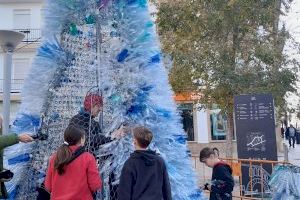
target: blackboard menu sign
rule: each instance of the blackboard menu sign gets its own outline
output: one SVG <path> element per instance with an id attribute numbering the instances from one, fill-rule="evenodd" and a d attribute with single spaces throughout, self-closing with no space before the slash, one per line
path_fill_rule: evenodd
<path id="1" fill-rule="evenodd" d="M 234 109 L 235 127 L 237 142 L 238 158 L 243 159 L 266 160 L 277 160 L 277 153 L 275 127 L 274 106 L 274 101 L 272 95 L 264 94 L 260 94 L 256 95 L 242 95 L 234 97 Z M 265 194 L 269 189 L 267 182 L 272 170 L 271 166 L 263 165 L 263 169 L 261 169 L 261 165 L 252 164 L 250 170 L 250 164 L 242 164 L 243 184 L 244 193 L 261 193 L 262 187 Z M 263 181 L 264 186 L 260 187 Z M 250 176 L 252 176 L 252 181 L 250 181 Z"/>

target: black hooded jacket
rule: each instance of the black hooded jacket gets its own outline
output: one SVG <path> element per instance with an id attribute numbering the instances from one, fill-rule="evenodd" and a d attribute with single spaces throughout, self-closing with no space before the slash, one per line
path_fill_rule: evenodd
<path id="1" fill-rule="evenodd" d="M 230 166 L 224 162 L 219 162 L 214 166 L 212 176 L 212 180 L 210 196 L 210 200 L 231 200 L 232 198 L 232 193 L 234 186 L 234 180 L 232 176 L 232 170 Z"/>
<path id="2" fill-rule="evenodd" d="M 164 160 L 153 151 L 135 151 L 125 163 L 123 167 L 120 179 L 120 182 L 118 190 L 118 194 L 119 200 L 172 200 L 171 189 L 168 174 Z"/>
<path id="3" fill-rule="evenodd" d="M 69 125 L 74 126 L 75 126 L 84 130 L 86 135 L 86 149 L 88 145 L 92 149 L 88 150 L 95 155 L 96 155 L 96 153 L 99 148 L 99 146 L 110 142 L 112 141 L 110 137 L 105 137 L 102 133 L 99 123 L 94 120 L 94 116 L 93 118 L 90 113 L 82 111 L 81 111 L 71 119 Z"/>

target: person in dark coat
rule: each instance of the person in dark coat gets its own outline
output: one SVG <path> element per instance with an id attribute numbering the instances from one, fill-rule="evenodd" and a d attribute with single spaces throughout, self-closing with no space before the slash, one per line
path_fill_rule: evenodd
<path id="1" fill-rule="evenodd" d="M 292 147 L 292 145 L 294 149 L 295 148 L 295 144 L 297 131 L 293 126 L 291 123 L 289 128 L 287 128 L 286 133 L 287 136 L 289 140 L 289 147 Z"/>
<path id="2" fill-rule="evenodd" d="M 210 184 L 206 183 L 202 189 L 210 191 L 210 200 L 232 200 L 232 193 L 234 186 L 234 180 L 232 174 L 232 170 L 230 166 L 226 163 L 222 161 L 220 161 L 218 157 L 213 150 L 214 149 L 209 148 L 205 148 L 201 150 L 200 155 L 200 162 L 204 163 L 206 165 L 211 168 L 213 168 L 211 183 Z"/>
<path id="3" fill-rule="evenodd" d="M 289 140 L 289 127 L 286 127 L 285 134 L 285 139 L 288 140 Z"/>
<path id="4" fill-rule="evenodd" d="M 84 102 L 84 109 L 82 110 L 70 120 L 69 126 L 73 126 L 78 127 L 84 130 L 86 135 L 86 141 L 85 146 L 87 150 L 95 156 L 98 161 L 105 160 L 110 156 L 103 157 L 101 158 L 97 157 L 97 153 L 101 145 L 111 142 L 116 138 L 123 136 L 125 134 L 122 127 L 111 134 L 111 137 L 105 136 L 102 131 L 100 125 L 95 119 L 103 108 L 103 99 L 101 95 L 95 94 L 90 94 L 85 97 Z M 115 174 L 111 173 L 109 178 L 110 192 L 111 200 L 117 200 L 116 191 L 118 186 L 111 183 L 114 182 L 114 175 Z"/>
<path id="5" fill-rule="evenodd" d="M 86 137 L 86 142 L 85 146 L 92 154 L 96 155 L 96 151 L 98 150 L 101 145 L 111 142 L 113 140 L 109 137 L 107 137 L 102 134 L 102 131 L 98 122 L 96 122 L 94 118 L 98 116 L 103 107 L 103 102 L 102 97 L 96 94 L 91 94 L 87 96 L 86 95 L 84 102 L 84 109 L 82 110 L 76 115 L 71 119 L 69 125 L 79 127 L 85 131 Z"/>
<path id="6" fill-rule="evenodd" d="M 285 131 L 283 125 L 281 128 L 281 137 L 284 138 L 284 135 Z"/>
<path id="7" fill-rule="evenodd" d="M 135 151 L 125 163 L 122 170 L 119 184 L 118 193 L 119 200 L 172 200 L 171 190 L 168 173 L 166 167 L 164 160 L 158 155 L 153 151 L 147 149 L 152 140 L 153 135 L 150 130 L 144 127 L 138 127 L 133 129 Z"/>

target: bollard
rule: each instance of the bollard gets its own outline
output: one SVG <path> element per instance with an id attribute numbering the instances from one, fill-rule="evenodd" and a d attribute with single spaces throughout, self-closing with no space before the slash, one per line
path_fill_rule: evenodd
<path id="1" fill-rule="evenodd" d="M 283 143 L 284 153 L 284 160 L 285 162 L 289 162 L 288 153 L 288 148 L 287 144 Z"/>

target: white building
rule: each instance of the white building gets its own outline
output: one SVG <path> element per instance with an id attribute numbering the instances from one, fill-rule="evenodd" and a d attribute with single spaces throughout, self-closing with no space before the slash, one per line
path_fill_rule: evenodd
<path id="1" fill-rule="evenodd" d="M 41 31 L 43 0 L 0 0 L 0 30 L 13 30 L 21 32 L 25 34 L 25 37 L 21 44 L 17 47 L 15 52 L 13 56 L 12 78 L 11 101 L 11 119 L 13 119 L 18 109 L 18 105 L 20 104 L 20 92 L 25 78 L 30 68 L 31 63 L 34 57 L 41 38 Z M 0 51 L 0 111 L 2 114 L 2 106 L 3 100 L 2 96 L 3 90 L 3 52 Z"/>

